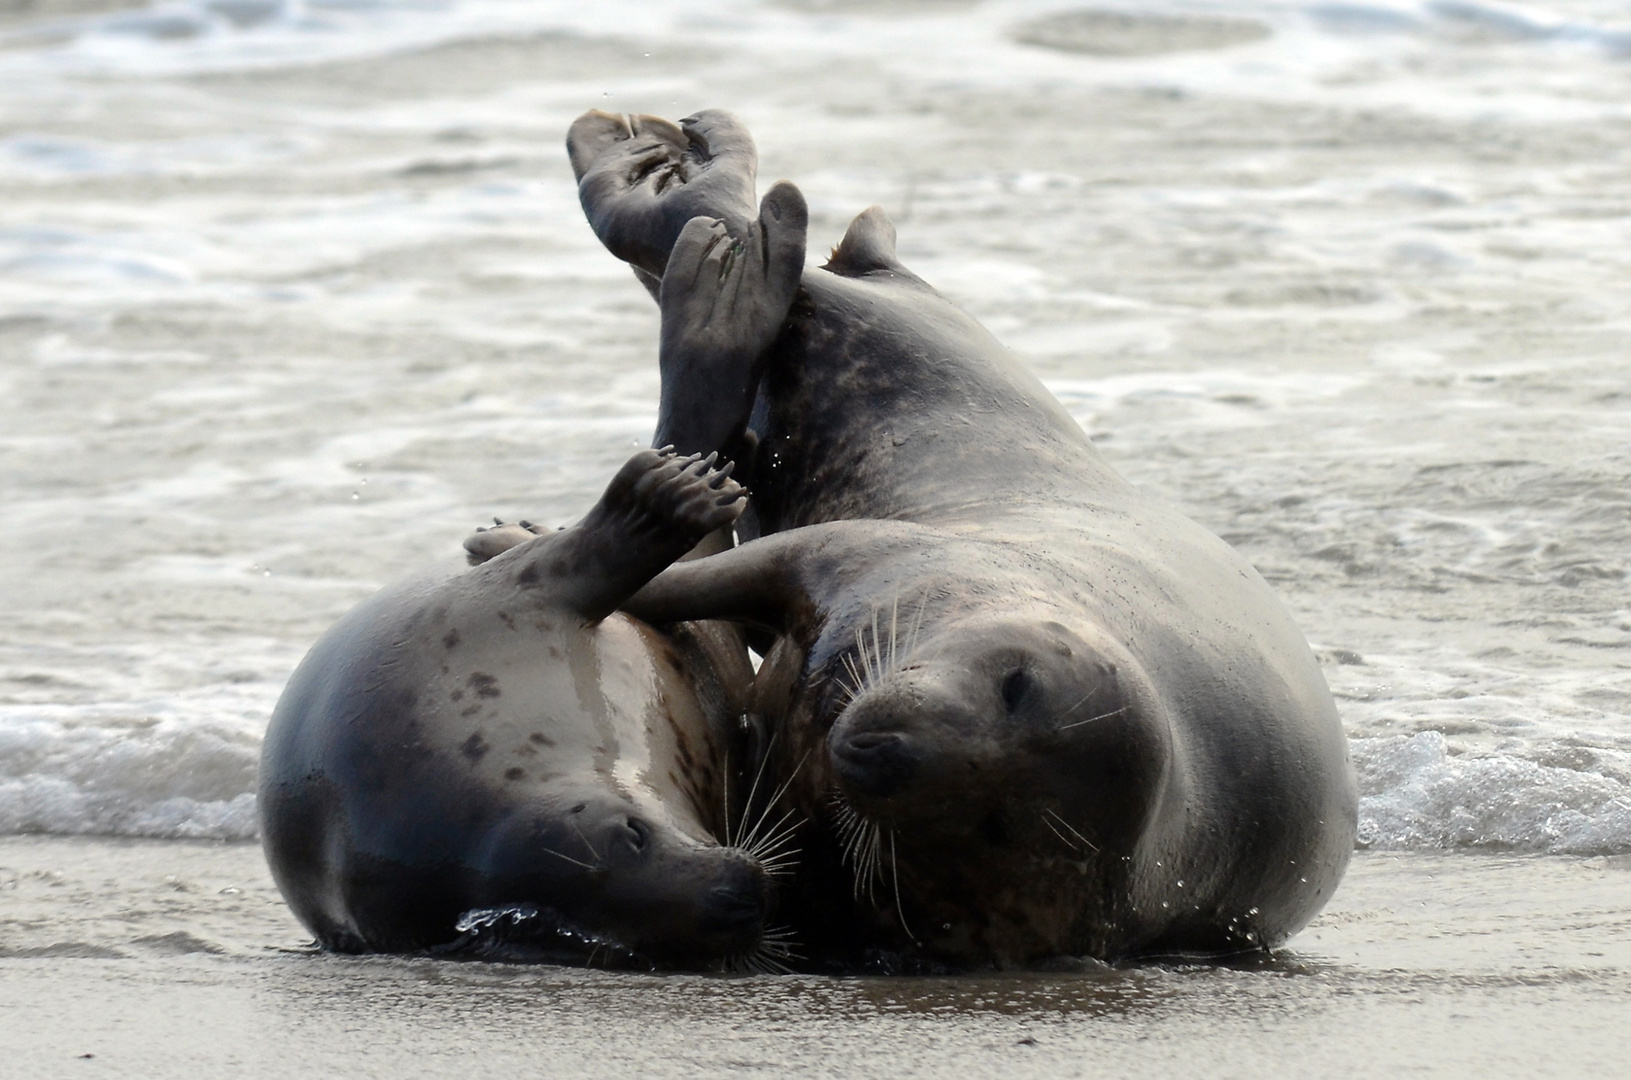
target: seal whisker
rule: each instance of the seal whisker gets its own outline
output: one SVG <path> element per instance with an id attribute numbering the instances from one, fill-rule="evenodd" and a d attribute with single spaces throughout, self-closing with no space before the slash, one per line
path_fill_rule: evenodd
<path id="1" fill-rule="evenodd" d="M 858 873 L 864 857 L 868 835 L 867 823 L 852 811 L 853 817 L 844 853 L 844 860 L 852 869 Z"/>
<path id="2" fill-rule="evenodd" d="M 915 654 L 924 615 L 928 598 L 928 591 L 926 588 L 920 602 L 914 621 L 905 655 L 909 657 Z"/>
<path id="3" fill-rule="evenodd" d="M 863 676 L 862 689 L 869 688 L 874 681 L 874 674 L 871 666 L 870 655 L 866 645 L 864 626 L 858 626 L 855 631 L 856 650 L 858 661 L 861 667 Z"/>
<path id="4" fill-rule="evenodd" d="M 779 860 L 790 850 L 795 851 L 800 849 L 789 849 L 785 846 L 793 841 L 796 834 L 795 830 L 789 829 L 782 835 L 778 836 L 774 844 L 769 844 L 752 854 L 762 863 L 766 863 Z"/>
<path id="5" fill-rule="evenodd" d="M 872 646 L 872 665 L 875 680 L 881 679 L 884 673 L 883 668 L 878 616 L 878 607 L 874 605 L 871 612 Z"/>
<path id="6" fill-rule="evenodd" d="M 914 942 L 918 940 L 909 927 L 905 918 L 900 892 L 898 872 L 898 860 L 896 856 L 894 830 L 890 829 L 889 836 L 890 858 L 897 912 L 902 928 Z"/>
<path id="7" fill-rule="evenodd" d="M 770 798 L 753 827 L 746 836 L 739 839 L 738 845 L 751 850 L 760 830 L 772 809 L 786 793 L 808 759 L 811 750 L 807 749 L 787 778 Z M 771 748 L 767 748 L 766 759 L 768 760 Z M 773 749 L 775 738 L 773 734 L 771 745 Z M 757 778 L 753 789 L 757 790 Z M 751 792 L 748 807 L 751 808 Z"/>
<path id="8" fill-rule="evenodd" d="M 742 848 L 749 856 L 762 860 L 773 855 L 780 848 L 792 840 L 798 830 L 796 825 L 787 826 L 788 819 L 794 816 L 796 809 L 788 809 L 766 835 L 753 843 Z"/>
<path id="9" fill-rule="evenodd" d="M 758 974 L 780 974 L 787 975 L 794 974 L 794 970 L 783 962 L 775 955 L 761 947 L 753 956 L 754 962 L 759 965 Z"/>
<path id="10" fill-rule="evenodd" d="M 1069 724 L 1055 726 L 1053 730 L 1057 732 L 1067 730 L 1112 717 L 1123 713 L 1127 710 L 1127 706 L 1123 706 L 1102 714 Z M 1060 715 L 1067 715 L 1082 703 L 1078 703 L 1078 705 Z"/>
<path id="11" fill-rule="evenodd" d="M 1046 824 L 1050 817 L 1056 821 L 1085 846 L 1096 854 L 1101 851 L 1098 847 L 1089 841 L 1062 816 L 1051 808 L 1043 808 L 1043 819 Z"/>
<path id="12" fill-rule="evenodd" d="M 776 859 L 761 862 L 761 868 L 765 874 L 772 878 L 783 878 L 789 875 L 793 867 L 797 865 L 797 857 L 802 849 L 793 849 Z"/>
<path id="13" fill-rule="evenodd" d="M 858 899 L 863 885 L 869 902 L 875 902 L 874 884 L 881 871 L 881 826 L 876 823 L 867 823 L 865 848 L 861 866 L 857 868 L 856 895 Z"/>
<path id="14" fill-rule="evenodd" d="M 845 693 L 845 698 L 840 707 L 844 708 L 854 701 L 858 693 L 864 687 L 864 682 L 852 656 L 846 652 L 841 658 L 841 662 L 845 668 L 850 678 L 849 685 L 839 682 Z"/>
<path id="15" fill-rule="evenodd" d="M 804 957 L 799 949 L 797 934 L 791 927 L 781 926 L 764 931 L 761 935 L 759 951 L 770 956 L 786 959 Z"/>
<path id="16" fill-rule="evenodd" d="M 794 826 L 775 835 L 775 843 L 764 843 L 749 853 L 767 873 L 775 873 L 793 864 L 801 848 L 792 848 L 786 847 L 798 834 L 798 827 Z M 788 817 L 794 812 L 788 810 Z"/>
<path id="17" fill-rule="evenodd" d="M 771 739 L 761 759 L 752 784 L 743 805 L 743 816 L 742 825 L 746 824 L 748 814 L 752 812 L 751 808 L 766 766 L 773 752 L 776 740 L 781 732 L 777 731 L 772 733 Z M 746 846 L 746 842 L 742 836 L 739 827 L 737 840 L 734 846 Z"/>
<path id="18" fill-rule="evenodd" d="M 602 868 L 596 865 L 592 865 L 573 858 L 551 848 L 540 845 L 538 845 L 538 849 L 544 852 L 591 871 L 595 871 Z"/>
<path id="19" fill-rule="evenodd" d="M 797 831 L 797 824 L 784 826 L 788 819 L 796 812 L 790 808 L 777 823 L 777 831 L 771 833 L 749 850 L 749 854 L 762 860 L 772 857 L 795 838 Z"/>
<path id="20" fill-rule="evenodd" d="M 577 824 L 575 816 L 567 818 L 574 831 L 579 837 L 595 858 L 597 864 L 604 865 L 604 860 Z M 600 869 L 599 865 L 593 869 Z"/>
<path id="21" fill-rule="evenodd" d="M 889 654 L 888 658 L 888 670 L 892 673 L 898 670 L 896 659 L 896 652 L 898 621 L 898 606 L 899 594 L 897 590 L 891 606 Z"/>
<path id="22" fill-rule="evenodd" d="M 1057 838 L 1074 852 L 1077 850 L 1075 843 L 1067 838 L 1048 820 L 1046 816 L 1043 816 L 1042 820 L 1044 824 Z"/>

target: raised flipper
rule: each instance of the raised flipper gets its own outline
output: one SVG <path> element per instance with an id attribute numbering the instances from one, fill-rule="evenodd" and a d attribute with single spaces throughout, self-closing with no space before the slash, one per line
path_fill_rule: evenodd
<path id="1" fill-rule="evenodd" d="M 518 589 L 535 597 L 539 604 L 576 610 L 587 622 L 598 622 L 664 569 L 688 552 L 709 534 L 734 522 L 745 506 L 745 490 L 729 478 L 730 468 L 714 468 L 717 457 L 679 456 L 669 449 L 639 451 L 620 469 L 597 504 L 582 521 L 572 527 L 525 542 L 487 563 L 479 572 L 507 575 Z"/>
<path id="2" fill-rule="evenodd" d="M 871 273 L 884 272 L 908 278 L 921 283 L 921 279 L 904 267 L 896 253 L 896 230 L 880 206 L 873 206 L 864 211 L 853 220 L 839 245 L 834 249 L 823 269 L 841 276 L 860 277 Z"/>
<path id="3" fill-rule="evenodd" d="M 781 330 L 803 273 L 808 214 L 802 194 L 790 183 L 779 183 L 765 196 L 756 225 L 744 239 L 733 235 L 723 222 L 700 216 L 687 224 L 674 247 L 661 284 L 662 325 L 660 355 L 662 387 L 654 445 L 674 445 L 682 454 L 724 450 L 745 428 L 770 347 Z"/>
<path id="4" fill-rule="evenodd" d="M 670 252 L 686 223 L 700 215 L 722 220 L 733 237 L 745 240 L 755 223 L 756 149 L 748 132 L 729 112 L 708 109 L 675 123 L 653 116 L 620 116 L 592 110 L 573 123 L 566 144 L 579 186 L 580 200 L 591 225 L 608 250 L 646 274 L 661 277 Z"/>

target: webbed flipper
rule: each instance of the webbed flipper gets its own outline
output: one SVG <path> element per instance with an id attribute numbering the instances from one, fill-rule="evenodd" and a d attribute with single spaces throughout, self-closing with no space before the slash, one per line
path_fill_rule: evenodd
<path id="1" fill-rule="evenodd" d="M 669 254 L 685 225 L 699 215 L 722 220 L 733 237 L 745 240 L 755 221 L 756 149 L 750 134 L 728 111 L 706 109 L 678 123 L 645 115 L 621 116 L 592 110 L 573 123 L 567 138 L 568 152 L 579 183 L 580 201 L 595 233 L 613 254 L 650 275 L 662 276 Z"/>
<path id="2" fill-rule="evenodd" d="M 808 214 L 803 196 L 793 184 L 777 183 L 763 200 L 758 220 L 745 238 L 738 237 L 721 221 L 699 216 L 687 224 L 670 255 L 661 286 L 662 327 L 660 353 L 662 393 L 654 445 L 674 445 L 682 454 L 726 450 L 745 428 L 769 350 L 782 329 L 803 273 Z"/>
<path id="3" fill-rule="evenodd" d="M 541 603 L 574 609 L 589 623 L 603 619 L 646 583 L 712 533 L 734 522 L 745 506 L 745 490 L 729 478 L 730 467 L 716 468 L 717 454 L 681 456 L 668 449 L 639 451 L 621 468 L 586 518 L 568 529 L 541 536 L 488 563 L 489 572 L 508 574 L 518 588 L 534 593 Z"/>

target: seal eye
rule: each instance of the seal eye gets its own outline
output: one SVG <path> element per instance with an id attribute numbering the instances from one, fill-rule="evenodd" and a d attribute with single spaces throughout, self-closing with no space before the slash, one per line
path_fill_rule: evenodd
<path id="1" fill-rule="evenodd" d="M 1010 673 L 1002 680 L 1000 693 L 1005 706 L 1009 713 L 1016 711 L 1030 686 L 1031 680 L 1022 667 Z"/>
<path id="2" fill-rule="evenodd" d="M 649 837 L 649 829 L 645 824 L 630 816 L 625 823 L 628 834 L 626 840 L 635 851 L 643 850 Z"/>

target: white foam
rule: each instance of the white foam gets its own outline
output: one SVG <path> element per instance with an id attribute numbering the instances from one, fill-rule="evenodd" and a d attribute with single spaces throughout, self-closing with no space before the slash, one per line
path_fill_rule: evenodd
<path id="1" fill-rule="evenodd" d="M 171 704 L 148 710 L 135 707 L 44 707 L 10 706 L 0 709 L 0 833 L 100 834 L 180 838 L 251 839 L 257 834 L 253 788 L 260 741 L 257 722 L 179 714 Z"/>
<path id="2" fill-rule="evenodd" d="M 1454 753 L 1442 732 L 1428 731 L 1416 735 L 1352 740 L 1352 750 L 1360 784 L 1360 841 L 1363 846 L 1393 849 L 1430 848 L 1488 848 L 1570 854 L 1622 854 L 1631 851 L 1631 784 L 1599 772 L 1544 765 L 1522 757 L 1497 753 Z"/>

